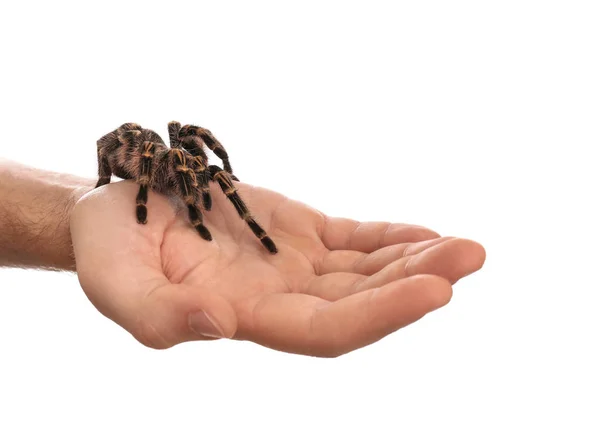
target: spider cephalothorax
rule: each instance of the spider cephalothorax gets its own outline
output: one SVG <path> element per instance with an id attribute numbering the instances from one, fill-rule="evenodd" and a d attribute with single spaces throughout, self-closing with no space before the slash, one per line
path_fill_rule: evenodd
<path id="1" fill-rule="evenodd" d="M 97 140 L 99 178 L 96 188 L 109 183 L 112 174 L 124 179 L 131 179 L 137 182 L 140 186 L 136 200 L 136 214 L 138 223 L 145 224 L 147 220 L 147 210 L 148 188 L 167 194 L 175 194 L 183 199 L 187 207 L 190 221 L 202 238 L 209 241 L 213 239 L 208 229 L 204 226 L 202 214 L 198 205 L 201 198 L 203 209 L 210 211 L 212 203 L 209 186 L 210 181 L 217 182 L 238 213 L 265 247 L 272 253 L 277 253 L 277 249 L 272 240 L 255 220 L 239 195 L 233 181 L 238 179 L 233 175 L 227 152 L 209 130 L 197 126 L 189 125 L 182 126 L 174 121 L 168 124 L 170 147 L 167 147 L 158 134 L 135 123 L 126 123 Z M 208 158 L 204 150 L 205 145 L 222 160 L 224 169 L 214 165 L 208 165 Z"/>

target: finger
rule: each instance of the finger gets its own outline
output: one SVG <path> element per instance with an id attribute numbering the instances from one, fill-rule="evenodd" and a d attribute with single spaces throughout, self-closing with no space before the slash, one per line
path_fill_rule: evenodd
<path id="1" fill-rule="evenodd" d="M 203 290 L 183 284 L 168 284 L 152 290 L 144 300 L 141 307 L 137 338 L 143 343 L 151 347 L 159 349 L 167 348 L 179 343 L 189 341 L 233 337 L 237 329 L 237 318 L 233 308 L 226 299 L 219 294 L 208 290 Z"/>
<path id="2" fill-rule="evenodd" d="M 383 247 L 399 243 L 414 242 L 426 240 L 440 237 L 440 235 L 431 230 L 420 226 L 405 224 L 382 222 L 358 222 L 350 219 L 326 217 L 321 236 L 325 247 L 331 250 L 354 250 L 368 253 Z"/>
<path id="3" fill-rule="evenodd" d="M 453 238 L 454 237 L 441 237 L 414 243 L 402 243 L 384 247 L 368 254 L 363 252 L 347 250 L 336 250 L 326 252 L 323 258 L 315 267 L 318 275 L 337 272 L 346 272 L 357 273 L 363 275 L 371 275 L 377 272 L 392 262 L 409 255 L 413 255 L 433 246 Z"/>
<path id="4" fill-rule="evenodd" d="M 371 288 L 380 287 L 397 280 L 420 274 L 430 274 L 443 277 L 453 284 L 461 278 L 481 268 L 485 257 L 485 253 L 481 245 L 473 241 L 464 239 L 450 238 L 432 245 L 427 242 L 418 243 L 417 247 L 406 251 L 412 255 L 404 257 L 390 263 L 374 274 L 369 276 L 356 273 L 332 273 L 315 277 L 306 287 L 305 293 L 331 301 L 336 301 L 352 294 L 358 293 Z"/>
<path id="5" fill-rule="evenodd" d="M 386 266 L 380 271 L 359 283 L 356 291 L 360 292 L 369 288 L 378 287 L 395 280 L 419 274 L 430 274 L 443 277 L 453 284 L 461 278 L 481 268 L 485 257 L 482 246 L 471 240 L 452 238 L 441 243 L 430 247 L 414 255 L 403 258 Z"/>
<path id="6" fill-rule="evenodd" d="M 416 275 L 424 273 L 437 275 L 445 278 L 452 284 L 478 270 L 482 267 L 486 257 L 485 250 L 482 245 L 472 240 L 457 238 L 453 238 L 429 248 L 410 257 L 408 263 L 405 268 L 408 276 Z"/>
<path id="7" fill-rule="evenodd" d="M 364 291 L 333 303 L 329 303 L 316 297 L 299 294 L 278 294 L 264 296 L 256 305 L 250 329 L 244 330 L 243 337 L 271 348 L 294 353 L 326 357 L 338 356 L 374 342 L 399 329 L 419 319 L 428 313 L 444 305 L 450 300 L 452 292 L 450 284 L 442 278 L 428 275 L 420 275 L 391 283 L 381 288 Z"/>

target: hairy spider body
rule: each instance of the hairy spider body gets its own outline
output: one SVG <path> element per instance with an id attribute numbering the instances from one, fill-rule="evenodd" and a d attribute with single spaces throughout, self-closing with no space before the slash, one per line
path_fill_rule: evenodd
<path id="1" fill-rule="evenodd" d="M 136 217 L 139 224 L 147 223 L 147 202 L 149 189 L 165 194 L 175 194 L 183 200 L 188 210 L 188 216 L 191 223 L 203 239 L 210 241 L 212 237 L 210 232 L 203 223 L 203 217 L 199 204 L 201 199 L 204 210 L 209 211 L 213 205 L 208 182 L 217 182 L 225 195 L 231 202 L 240 216 L 267 250 L 272 253 L 277 253 L 277 248 L 272 240 L 255 220 L 239 195 L 233 181 L 238 179 L 233 175 L 228 155 L 221 143 L 206 129 L 191 125 L 182 126 L 174 121 L 168 124 L 170 147 L 166 145 L 157 133 L 134 123 L 126 123 L 99 139 L 97 143 L 99 179 L 96 188 L 109 183 L 112 173 L 123 179 L 132 179 L 140 185 L 136 200 Z M 204 150 L 205 145 L 210 149 L 222 160 L 224 169 L 214 165 L 208 165 L 208 158 Z"/>

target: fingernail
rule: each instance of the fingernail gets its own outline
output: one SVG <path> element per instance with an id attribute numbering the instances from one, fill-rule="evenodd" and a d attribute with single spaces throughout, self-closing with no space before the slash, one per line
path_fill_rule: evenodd
<path id="1" fill-rule="evenodd" d="M 198 311 L 200 312 L 193 313 L 189 315 L 189 325 L 192 331 L 199 335 L 216 338 L 223 338 L 224 336 L 223 332 L 210 316 L 203 311 Z"/>

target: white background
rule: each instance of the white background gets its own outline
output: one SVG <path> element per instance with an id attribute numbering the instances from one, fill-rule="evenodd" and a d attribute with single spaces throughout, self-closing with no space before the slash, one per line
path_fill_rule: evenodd
<path id="1" fill-rule="evenodd" d="M 489 256 L 483 270 L 458 283 L 451 304 L 377 343 L 334 360 L 295 356 L 236 341 L 184 344 L 163 352 L 146 349 L 92 307 L 72 274 L 0 269 L 0 436 L 328 435 L 419 436 L 450 435 L 471 436 L 600 435 L 599 318 L 598 160 L 600 107 L 600 15 L 593 1 L 317 2 L 118 2 L 51 2 L 3 2 L 0 8 L 0 155 L 43 168 L 95 178 L 97 138 L 126 121 L 135 121 L 166 136 L 166 123 L 172 119 L 209 127 L 228 149 L 238 176 L 251 183 L 275 189 L 336 216 L 415 223 L 483 243 Z"/>

